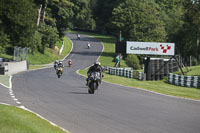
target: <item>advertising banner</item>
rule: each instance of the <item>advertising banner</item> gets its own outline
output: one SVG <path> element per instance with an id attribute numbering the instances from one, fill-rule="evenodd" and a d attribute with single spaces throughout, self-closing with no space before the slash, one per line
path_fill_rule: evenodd
<path id="1" fill-rule="evenodd" d="M 175 53 L 175 44 L 173 43 L 163 43 L 147 42 L 135 42 L 127 41 L 126 53 L 129 54 L 138 54 L 155 55 L 174 55 Z"/>

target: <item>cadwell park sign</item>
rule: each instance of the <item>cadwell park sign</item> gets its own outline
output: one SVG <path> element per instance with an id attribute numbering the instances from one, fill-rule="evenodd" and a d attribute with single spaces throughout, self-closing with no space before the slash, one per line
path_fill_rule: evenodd
<path id="1" fill-rule="evenodd" d="M 137 54 L 154 55 L 174 55 L 175 53 L 175 44 L 173 43 L 163 43 L 147 42 L 135 42 L 127 41 L 126 52 L 128 54 Z"/>

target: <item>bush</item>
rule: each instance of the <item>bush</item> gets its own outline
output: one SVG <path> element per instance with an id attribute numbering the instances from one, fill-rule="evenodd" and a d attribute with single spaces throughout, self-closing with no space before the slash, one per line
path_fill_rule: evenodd
<path id="1" fill-rule="evenodd" d="M 128 55 L 125 60 L 126 60 L 126 64 L 130 67 L 131 67 L 136 70 L 140 68 L 140 65 L 139 60 L 137 56 L 133 54 L 129 55 Z"/>
<path id="2" fill-rule="evenodd" d="M 192 58 L 192 66 L 194 66 L 198 65 L 198 61 L 197 58 Z"/>

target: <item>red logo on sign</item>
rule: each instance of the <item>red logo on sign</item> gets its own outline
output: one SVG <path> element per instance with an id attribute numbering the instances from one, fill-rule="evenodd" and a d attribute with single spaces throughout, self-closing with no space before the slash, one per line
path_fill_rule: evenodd
<path id="1" fill-rule="evenodd" d="M 172 47 L 167 45 L 167 48 L 164 48 L 164 45 L 163 47 L 161 43 L 160 46 L 163 51 L 163 53 L 166 53 L 168 49 L 169 51 L 171 48 Z"/>

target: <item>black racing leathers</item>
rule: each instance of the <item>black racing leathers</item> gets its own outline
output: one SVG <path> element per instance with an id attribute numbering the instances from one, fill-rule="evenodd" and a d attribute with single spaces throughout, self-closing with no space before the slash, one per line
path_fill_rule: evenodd
<path id="1" fill-rule="evenodd" d="M 86 79 L 87 83 L 86 85 L 88 85 L 88 80 L 92 72 L 99 72 L 100 74 L 101 79 L 102 77 L 102 67 L 100 65 L 96 66 L 94 65 L 90 67 L 87 73 L 88 74 L 88 78 Z M 101 81 L 100 80 L 100 82 L 101 82 Z"/>

